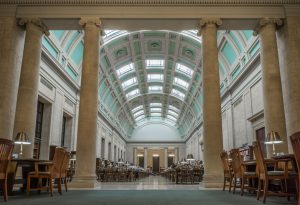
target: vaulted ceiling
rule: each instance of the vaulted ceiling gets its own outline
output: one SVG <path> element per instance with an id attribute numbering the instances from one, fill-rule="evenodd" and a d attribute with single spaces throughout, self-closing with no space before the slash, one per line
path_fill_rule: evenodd
<path id="1" fill-rule="evenodd" d="M 184 139 L 201 121 L 203 98 L 202 94 L 201 39 L 194 30 L 181 32 L 165 31 L 138 31 L 129 33 L 125 31 L 110 30 L 105 31 L 106 35 L 102 37 L 100 57 L 99 102 L 99 108 L 101 113 L 126 136 L 130 138 L 132 131 L 136 128 L 155 121 L 161 122 L 177 128 Z M 252 31 L 218 31 L 218 38 L 220 73 L 220 88 L 222 94 L 233 80 L 237 78 L 248 62 L 259 50 L 258 38 L 252 37 Z M 68 31 L 56 30 L 51 32 L 50 36 L 44 38 L 43 45 L 46 51 L 56 59 L 74 81 L 80 85 L 80 77 L 83 49 L 83 31 Z"/>

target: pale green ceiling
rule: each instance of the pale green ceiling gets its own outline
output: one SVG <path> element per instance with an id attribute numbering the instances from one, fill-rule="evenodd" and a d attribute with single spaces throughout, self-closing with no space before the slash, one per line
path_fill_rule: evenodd
<path id="1" fill-rule="evenodd" d="M 106 118 L 118 127 L 121 127 L 121 131 L 129 137 L 136 127 L 154 121 L 160 121 L 176 127 L 184 137 L 202 118 L 202 102 L 201 49 L 201 39 L 197 36 L 196 31 L 184 31 L 180 33 L 169 31 L 138 31 L 129 33 L 125 31 L 107 31 L 101 42 L 100 65 L 101 69 L 99 83 L 99 108 Z M 218 31 L 218 39 L 221 87 L 221 94 L 233 79 L 237 77 L 252 56 L 256 54 L 259 48 L 257 38 L 252 37 L 252 31 Z M 79 84 L 83 47 L 83 31 L 51 31 L 51 36 L 43 39 L 43 45 L 46 49 L 65 69 L 71 78 Z M 125 66 L 132 66 L 133 70 L 120 75 Z M 187 68 L 186 72 L 192 72 L 191 76 L 176 67 L 182 66 Z M 151 63 L 160 63 L 164 65 L 147 66 L 147 59 Z M 127 97 L 133 92 L 139 92 L 132 97 Z"/>

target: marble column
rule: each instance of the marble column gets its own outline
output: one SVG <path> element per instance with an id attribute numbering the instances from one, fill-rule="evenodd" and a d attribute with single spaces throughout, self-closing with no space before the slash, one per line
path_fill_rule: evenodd
<path id="1" fill-rule="evenodd" d="M 82 18 L 79 23 L 84 27 L 84 48 L 83 55 L 82 72 L 80 96 L 80 103 L 79 116 L 76 158 L 76 171 L 74 179 L 74 183 L 72 180 L 72 187 L 91 188 L 97 185 L 95 170 L 96 170 L 96 149 L 97 127 L 98 105 L 98 91 L 99 69 L 100 47 L 100 26 L 101 22 L 99 18 L 94 18 Z"/>
<path id="2" fill-rule="evenodd" d="M 164 164 L 165 170 L 168 166 L 168 149 L 166 146 L 164 149 Z"/>
<path id="3" fill-rule="evenodd" d="M 178 161 L 180 161 L 178 154 L 178 147 L 175 147 L 174 150 L 174 162 L 176 165 Z"/>
<path id="4" fill-rule="evenodd" d="M 288 13 L 284 21 L 284 26 L 280 27 L 277 33 L 278 46 L 282 85 L 284 105 L 286 124 L 286 129 L 288 138 L 289 150 L 290 153 L 293 152 L 290 143 L 289 137 L 294 133 L 300 131 L 300 80 L 300 37 L 299 33 L 300 27 L 300 15 L 293 15 L 289 16 Z M 292 10 L 292 8 L 289 9 Z"/>
<path id="5" fill-rule="evenodd" d="M 217 35 L 217 26 L 221 25 L 222 21 L 219 19 L 202 19 L 200 22 L 202 38 L 203 72 L 203 99 L 204 97 L 203 106 L 203 132 L 204 154 L 204 168 L 205 172 L 204 177 L 204 187 L 220 187 L 223 179 L 223 169 L 219 155 L 223 149 L 222 134 L 221 102 L 220 95 L 220 86 L 219 67 L 218 58 Z"/>
<path id="6" fill-rule="evenodd" d="M 138 161 L 137 163 L 137 149 L 135 146 L 133 149 L 133 164 L 136 165 L 137 165 Z"/>
<path id="7" fill-rule="evenodd" d="M 0 88 L 0 138 L 10 139 L 14 139 L 13 131 L 17 99 L 18 90 L 20 73 L 23 53 L 24 43 L 24 29 L 18 27 L 16 17 L 12 16 L 13 17 L 1 17 L 0 20 L 0 78 L 1 85 Z"/>
<path id="8" fill-rule="evenodd" d="M 42 38 L 44 34 L 49 34 L 47 27 L 43 23 L 40 19 L 36 18 L 24 18 L 19 21 L 19 25 L 24 25 L 26 28 L 26 33 L 24 49 L 19 86 L 17 102 L 15 119 L 14 130 L 14 137 L 19 131 L 24 131 L 28 136 L 31 143 L 30 145 L 23 145 L 23 158 L 33 158 L 33 152 L 35 133 L 37 108 L 38 96 L 39 74 L 40 68 L 41 54 Z"/>
<path id="9" fill-rule="evenodd" d="M 278 132 L 280 136 L 284 143 L 274 145 L 276 148 L 276 152 L 282 152 L 287 153 L 288 149 L 285 120 L 283 101 L 282 92 L 280 72 L 278 54 L 276 35 L 276 26 L 282 25 L 282 20 L 278 19 L 265 19 L 260 20 L 258 29 L 255 31 L 258 33 L 260 42 L 260 56 L 262 71 L 263 96 L 264 104 L 264 114 L 265 126 L 266 134 L 272 131 Z M 268 148 L 268 156 L 272 155 L 272 144 Z"/>
<path id="10" fill-rule="evenodd" d="M 144 169 L 147 169 L 148 158 L 147 151 L 148 150 L 145 146 L 144 151 Z"/>

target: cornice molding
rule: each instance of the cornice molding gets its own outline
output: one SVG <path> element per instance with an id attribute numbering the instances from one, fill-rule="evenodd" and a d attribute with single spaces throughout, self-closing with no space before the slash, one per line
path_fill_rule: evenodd
<path id="1" fill-rule="evenodd" d="M 35 6 L 58 5 L 70 5 L 75 6 L 73 5 L 96 6 L 96 5 L 103 6 L 146 6 L 144 5 L 151 6 L 201 6 L 218 5 L 222 6 L 243 5 L 252 5 L 250 6 L 256 5 L 260 6 L 261 5 L 279 5 L 296 4 L 300 4 L 300 0 L 246 0 L 248 1 L 242 0 L 83 0 L 25 0 L 1 0 L 0 5 L 26 5 Z"/>

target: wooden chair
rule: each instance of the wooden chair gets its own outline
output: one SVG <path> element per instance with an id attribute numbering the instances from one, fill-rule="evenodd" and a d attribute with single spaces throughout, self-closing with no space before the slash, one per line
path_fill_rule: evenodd
<path id="1" fill-rule="evenodd" d="M 8 166 L 11 159 L 12 153 L 14 146 L 14 142 L 10 140 L 6 139 L 0 139 L 0 179 L 2 186 L 4 201 L 7 201 L 8 197 L 7 190 L 7 176 Z"/>
<path id="2" fill-rule="evenodd" d="M 295 133 L 290 137 L 292 146 L 293 148 L 295 159 L 298 171 L 297 189 L 298 191 L 297 195 L 298 201 L 298 205 L 300 205 L 300 132 L 297 132 Z"/>
<path id="3" fill-rule="evenodd" d="M 53 181 L 54 179 L 58 179 L 58 190 L 61 195 L 61 172 L 66 152 L 68 152 L 63 148 L 57 147 L 55 150 L 53 161 L 50 163 L 36 163 L 35 166 L 35 171 L 33 172 L 29 172 L 27 178 L 27 187 L 26 191 L 28 196 L 30 194 L 30 190 L 32 189 L 40 191 L 43 190 L 49 190 L 50 188 L 50 193 L 52 197 L 53 195 Z M 38 186 L 35 188 L 31 188 L 30 184 L 31 180 L 31 178 L 35 178 L 39 180 Z M 49 166 L 48 167 L 48 171 L 39 171 L 39 165 Z M 42 186 L 42 179 L 48 179 L 48 183 L 49 187 Z"/>
<path id="4" fill-rule="evenodd" d="M 259 200 L 261 193 L 261 185 L 263 185 L 263 203 L 267 202 L 266 201 L 266 197 L 270 195 L 283 196 L 287 196 L 287 197 L 295 195 L 287 192 L 287 190 L 286 181 L 293 176 L 289 174 L 287 167 L 287 165 L 285 170 L 281 171 L 274 170 L 272 171 L 268 171 L 267 166 L 267 164 L 271 164 L 275 167 L 277 167 L 277 160 L 265 159 L 264 159 L 263 155 L 262 150 L 259 143 L 258 142 L 254 142 L 254 153 L 255 155 L 258 168 L 258 183 L 257 200 Z M 280 181 L 281 189 L 282 192 L 273 192 L 269 191 L 269 181 L 271 181 L 272 180 L 276 180 Z M 285 186 L 283 186 L 282 182 L 285 182 Z"/>
<path id="5" fill-rule="evenodd" d="M 61 185 L 63 180 L 63 182 L 65 186 L 65 190 L 67 193 L 68 189 L 67 185 L 68 179 L 67 181 L 68 175 L 69 166 L 70 158 L 70 153 L 68 152 L 66 152 L 64 158 L 60 173 L 60 178 L 58 179 L 62 181 L 59 182 Z"/>
<path id="6" fill-rule="evenodd" d="M 228 154 L 226 151 L 222 151 L 220 155 L 222 162 L 223 166 L 224 176 L 223 191 L 224 191 L 226 186 L 229 186 L 229 192 L 231 192 L 232 182 L 233 178 L 233 174 L 230 164 Z M 225 183 L 228 182 L 229 182 L 229 184 Z"/>
<path id="7" fill-rule="evenodd" d="M 242 180 L 243 176 L 242 171 L 242 160 L 239 153 L 239 149 L 233 149 L 231 150 L 230 151 L 230 155 L 229 155 L 231 159 L 231 165 L 233 173 L 233 194 L 235 194 L 236 188 L 241 188 Z"/>

